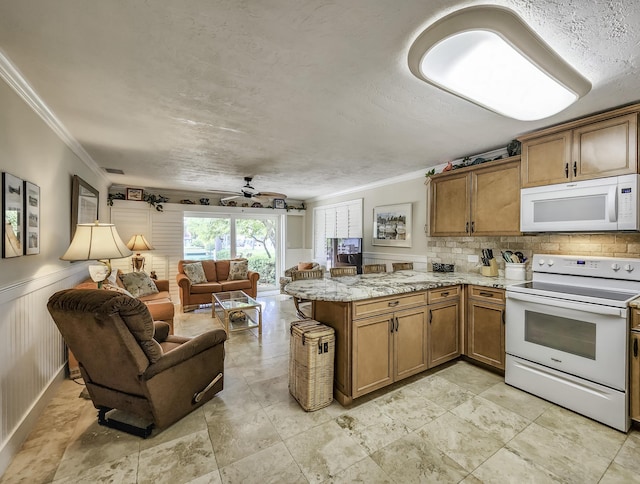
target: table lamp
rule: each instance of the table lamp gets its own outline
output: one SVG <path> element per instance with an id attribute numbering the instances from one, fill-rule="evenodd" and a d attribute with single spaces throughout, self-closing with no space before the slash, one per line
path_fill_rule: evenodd
<path id="1" fill-rule="evenodd" d="M 93 281 L 97 283 L 98 288 L 102 288 L 102 283 L 111 273 L 111 266 L 110 259 L 129 257 L 132 253 L 126 246 L 118 234 L 116 227 L 112 224 L 101 224 L 97 222 L 90 224 L 78 224 L 69 248 L 60 259 L 70 261 L 98 260 L 101 264 L 89 265 L 89 272 Z"/>
<path id="2" fill-rule="evenodd" d="M 148 250 L 153 250 L 153 248 L 142 234 L 133 235 L 126 245 L 130 250 L 138 252 L 132 259 L 132 267 L 134 272 L 142 271 L 144 269 L 145 261 L 145 257 L 141 256 L 139 251 Z"/>

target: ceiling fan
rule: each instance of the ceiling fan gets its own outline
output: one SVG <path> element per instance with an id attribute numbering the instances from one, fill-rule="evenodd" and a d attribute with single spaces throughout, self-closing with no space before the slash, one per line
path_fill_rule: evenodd
<path id="1" fill-rule="evenodd" d="M 278 199 L 285 199 L 286 195 L 281 193 L 273 192 L 258 192 L 251 184 L 253 177 L 244 177 L 245 185 L 240 189 L 240 193 L 235 193 L 232 195 L 221 198 L 221 201 L 224 203 L 232 200 L 236 198 L 257 199 L 261 200 Z"/>

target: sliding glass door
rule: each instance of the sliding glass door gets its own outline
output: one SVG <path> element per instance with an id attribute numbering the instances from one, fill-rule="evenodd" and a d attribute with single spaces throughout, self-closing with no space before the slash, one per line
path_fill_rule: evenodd
<path id="1" fill-rule="evenodd" d="M 193 260 L 214 259 L 246 258 L 249 262 L 249 269 L 260 273 L 258 289 L 262 291 L 276 289 L 276 283 L 278 276 L 278 258 L 281 252 L 280 233 L 280 216 L 275 215 L 199 213 L 190 214 L 185 212 L 184 221 L 184 258 Z"/>

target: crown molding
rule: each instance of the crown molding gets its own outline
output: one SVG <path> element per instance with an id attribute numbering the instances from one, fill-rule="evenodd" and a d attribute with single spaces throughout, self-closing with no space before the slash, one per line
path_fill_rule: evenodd
<path id="1" fill-rule="evenodd" d="M 30 85 L 26 79 L 19 70 L 4 53 L 0 50 L 0 76 L 16 93 L 50 128 L 68 147 L 71 151 L 91 169 L 97 175 L 102 178 L 108 183 L 111 183 L 98 165 L 75 138 L 71 134 Z"/>

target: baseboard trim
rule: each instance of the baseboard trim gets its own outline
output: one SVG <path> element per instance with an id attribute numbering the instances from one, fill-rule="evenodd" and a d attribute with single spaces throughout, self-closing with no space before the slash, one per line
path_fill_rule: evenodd
<path id="1" fill-rule="evenodd" d="M 24 417 L 5 441 L 0 448 L 0 476 L 2 476 L 18 452 L 39 418 L 48 404 L 56 393 L 61 382 L 65 379 L 66 373 L 66 365 L 63 365 L 58 371 L 34 402 L 29 411 L 25 413 Z"/>

